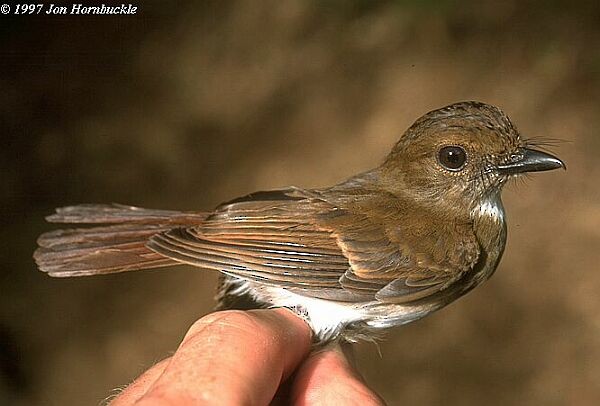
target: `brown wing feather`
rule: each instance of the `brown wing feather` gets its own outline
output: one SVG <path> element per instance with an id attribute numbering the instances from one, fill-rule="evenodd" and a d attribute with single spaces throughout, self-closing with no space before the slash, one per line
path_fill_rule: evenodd
<path id="1" fill-rule="evenodd" d="M 464 221 L 442 217 L 424 207 L 417 206 L 414 201 L 403 201 L 401 197 L 378 191 L 373 191 L 348 197 L 348 193 L 344 194 L 343 207 L 336 215 L 324 220 L 326 225 L 334 229 L 340 247 L 351 266 L 339 280 L 344 288 L 373 292 L 378 300 L 399 303 L 414 301 L 445 289 L 474 267 L 479 257 L 479 245 L 468 220 Z"/>
<path id="2" fill-rule="evenodd" d="M 160 234 L 152 238 L 148 246 L 155 251 L 180 261 L 221 271 L 227 274 L 281 286 L 316 289 L 323 288 L 339 288 L 339 276 L 349 268 L 348 262 L 341 252 L 330 230 L 322 229 L 314 224 L 314 214 L 323 208 L 324 202 L 307 201 L 302 204 L 296 198 L 286 200 L 264 201 L 238 201 L 221 207 L 200 225 L 192 228 L 171 230 Z"/>

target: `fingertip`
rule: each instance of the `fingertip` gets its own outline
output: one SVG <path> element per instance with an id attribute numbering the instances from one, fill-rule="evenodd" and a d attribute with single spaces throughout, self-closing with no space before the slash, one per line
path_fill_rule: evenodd
<path id="1" fill-rule="evenodd" d="M 185 399 L 209 403 L 213 401 L 222 404 L 265 404 L 272 398 L 282 381 L 293 372 L 310 351 L 311 339 L 311 331 L 304 321 L 293 313 L 285 309 L 230 311 L 217 312 L 204 317 L 198 321 L 190 328 L 168 366 L 163 373 L 140 400 L 146 404 L 170 401 L 174 404 L 181 404 Z"/>
<path id="2" fill-rule="evenodd" d="M 279 319 L 278 322 L 281 330 L 293 335 L 295 340 L 298 340 L 303 347 L 309 349 L 313 338 L 313 331 L 306 321 L 290 309 L 281 307 L 283 308 L 276 308 L 267 310 L 265 314 L 273 315 Z"/>
<path id="3" fill-rule="evenodd" d="M 369 405 L 378 406 L 386 404 L 379 396 L 367 386 L 362 377 L 351 365 L 343 351 L 338 345 L 312 354 L 302 365 L 297 373 L 292 390 L 292 404 L 300 406 L 317 405 Z"/>
<path id="4" fill-rule="evenodd" d="M 110 406 L 123 406 L 132 405 L 138 401 L 141 397 L 145 395 L 148 390 L 161 375 L 170 361 L 170 358 L 166 358 L 153 366 L 146 371 L 125 388 L 115 399 L 110 402 Z"/>

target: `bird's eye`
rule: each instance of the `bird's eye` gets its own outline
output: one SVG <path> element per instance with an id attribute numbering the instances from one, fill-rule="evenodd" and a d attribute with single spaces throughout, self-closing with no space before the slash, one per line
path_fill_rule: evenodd
<path id="1" fill-rule="evenodd" d="M 458 146 L 447 146 L 440 149 L 438 155 L 438 160 L 441 165 L 446 169 L 452 171 L 457 171 L 461 170 L 464 166 L 467 160 L 467 156 L 466 152 L 462 147 Z"/>

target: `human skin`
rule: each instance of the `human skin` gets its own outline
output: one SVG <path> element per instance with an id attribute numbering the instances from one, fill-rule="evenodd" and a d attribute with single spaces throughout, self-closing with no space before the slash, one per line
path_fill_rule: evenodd
<path id="1" fill-rule="evenodd" d="M 381 398 L 369 389 L 339 346 L 331 347 L 311 353 L 311 331 L 304 321 L 286 309 L 227 311 L 210 314 L 200 319 L 192 325 L 174 355 L 156 364 L 140 376 L 110 404 L 114 406 L 136 405 L 141 406 L 188 405 L 265 405 L 281 403 L 295 405 L 383 405 Z"/>

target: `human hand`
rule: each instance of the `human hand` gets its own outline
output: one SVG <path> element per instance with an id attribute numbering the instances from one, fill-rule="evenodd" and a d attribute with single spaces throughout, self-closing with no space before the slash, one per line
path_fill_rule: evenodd
<path id="1" fill-rule="evenodd" d="M 311 331 L 307 324 L 287 309 L 226 311 L 209 314 L 192 325 L 174 355 L 156 364 L 139 377 L 112 402 L 111 406 L 208 405 L 268 405 L 281 400 L 283 404 L 302 405 L 383 405 L 381 398 L 369 389 L 338 346 L 309 354 L 311 347 Z"/>

